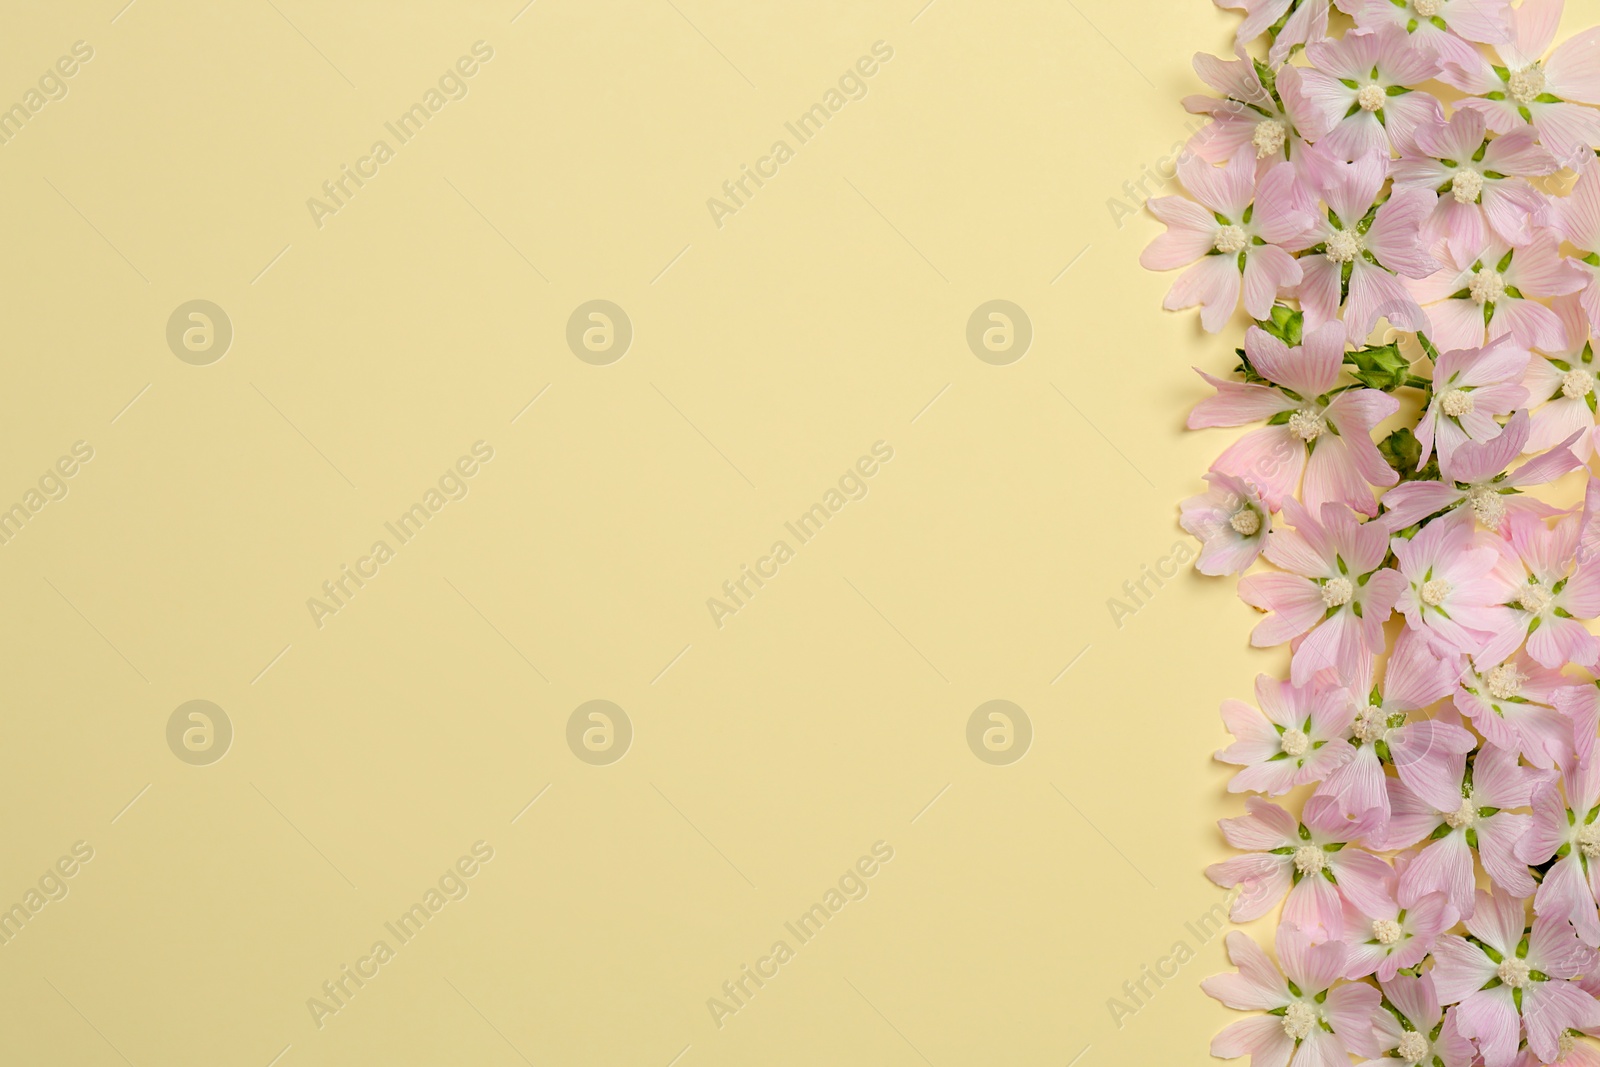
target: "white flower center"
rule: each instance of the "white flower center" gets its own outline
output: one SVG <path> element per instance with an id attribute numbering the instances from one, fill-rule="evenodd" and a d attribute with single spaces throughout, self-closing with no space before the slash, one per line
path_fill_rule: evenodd
<path id="1" fill-rule="evenodd" d="M 1454 198 L 1458 203 L 1465 204 L 1476 203 L 1483 187 L 1483 176 L 1474 169 L 1458 169 L 1452 180 L 1452 191 Z"/>
<path id="2" fill-rule="evenodd" d="M 1290 417 L 1288 424 L 1290 431 L 1303 440 L 1307 442 L 1313 441 L 1326 430 L 1326 425 L 1320 414 L 1311 409 L 1303 409 L 1293 413 Z"/>
<path id="3" fill-rule="evenodd" d="M 1441 606 L 1451 593 L 1451 587 L 1448 581 L 1441 579 L 1434 579 L 1424 582 L 1419 591 L 1419 596 L 1423 604 L 1434 607 Z"/>
<path id="4" fill-rule="evenodd" d="M 1293 857 L 1293 862 L 1296 869 L 1301 875 L 1309 875 L 1316 874 L 1322 871 L 1326 865 L 1326 855 L 1320 847 L 1313 845 L 1303 845 L 1296 850 Z"/>
<path id="5" fill-rule="evenodd" d="M 1417 15 L 1422 18 L 1431 18 L 1439 14 L 1445 0 L 1413 0 L 1413 7 Z"/>
<path id="6" fill-rule="evenodd" d="M 1310 741 L 1307 735 L 1299 729 L 1289 728 L 1284 731 L 1280 739 L 1280 746 L 1283 752 L 1291 757 L 1298 757 L 1304 754 L 1310 746 Z"/>
<path id="7" fill-rule="evenodd" d="M 1445 813 L 1443 817 L 1446 824 L 1453 829 L 1460 829 L 1471 828 L 1475 826 L 1478 818 L 1478 812 L 1472 798 L 1468 797 L 1463 799 L 1460 806 L 1455 812 Z"/>
<path id="8" fill-rule="evenodd" d="M 1460 389 L 1451 389 L 1443 394 L 1440 400 L 1441 408 L 1444 414 L 1453 418 L 1459 418 L 1474 411 L 1475 405 L 1470 393 Z"/>
<path id="9" fill-rule="evenodd" d="M 1366 245 L 1360 235 L 1350 230 L 1335 230 L 1326 241 L 1326 255 L 1329 260 L 1341 264 L 1353 261 Z"/>
<path id="10" fill-rule="evenodd" d="M 1352 600 L 1354 593 L 1354 587 L 1349 579 L 1341 576 L 1327 580 L 1323 585 L 1321 591 L 1321 597 L 1326 607 L 1340 607 L 1346 605 Z"/>
<path id="11" fill-rule="evenodd" d="M 1274 155 L 1281 150 L 1287 135 L 1287 129 L 1284 123 L 1274 119 L 1265 119 L 1255 124 L 1252 140 L 1258 159 Z"/>
<path id="12" fill-rule="evenodd" d="M 1214 249 L 1224 254 L 1234 254 L 1245 248 L 1248 244 L 1248 237 L 1245 232 L 1240 226 L 1229 224 L 1220 227 L 1214 239 Z"/>
<path id="13" fill-rule="evenodd" d="M 1593 376 L 1586 371 L 1574 369 L 1563 376 L 1561 392 L 1565 398 L 1579 398 L 1589 395 L 1594 389 L 1595 381 Z"/>
<path id="14" fill-rule="evenodd" d="M 1362 742 L 1369 743 L 1382 739 L 1387 731 L 1387 725 L 1381 707 L 1369 705 L 1359 712 L 1352 725 L 1353 735 Z"/>
<path id="15" fill-rule="evenodd" d="M 1382 108 L 1386 100 L 1386 93 L 1384 87 L 1376 84 L 1367 84 L 1360 89 L 1357 96 L 1357 102 L 1364 111 L 1375 112 Z"/>
<path id="16" fill-rule="evenodd" d="M 1374 939 L 1381 945 L 1394 945 L 1401 939 L 1402 929 L 1398 921 L 1386 919 L 1373 920 L 1372 927 Z"/>
<path id="17" fill-rule="evenodd" d="M 1251 537 L 1258 533 L 1262 527 L 1261 517 L 1255 509 L 1250 507 L 1244 507 L 1237 512 L 1230 518 L 1230 527 L 1238 534 L 1244 537 Z"/>
<path id="18" fill-rule="evenodd" d="M 1526 960 L 1515 957 L 1509 957 L 1502 962 L 1497 969 L 1496 975 L 1505 985 L 1515 989 L 1522 988 L 1528 984 L 1531 969 Z"/>
<path id="19" fill-rule="evenodd" d="M 1419 1063 L 1425 1059 L 1431 1050 L 1429 1043 L 1421 1033 L 1414 1031 L 1405 1031 L 1397 1044 L 1395 1051 L 1399 1058 L 1410 1063 Z M 1431 0 L 1417 0 L 1419 6 L 1423 3 Z"/>
<path id="20" fill-rule="evenodd" d="M 1498 530 L 1505 514 L 1505 505 L 1502 495 L 1490 488 L 1479 486 L 1469 492 L 1469 500 L 1477 518 L 1489 530 Z"/>
<path id="21" fill-rule="evenodd" d="M 1485 267 L 1476 272 L 1471 278 L 1468 288 L 1472 300 L 1477 304 L 1494 303 L 1504 297 L 1506 286 L 1503 276 L 1497 271 L 1491 268 Z"/>
<path id="22" fill-rule="evenodd" d="M 1535 63 L 1525 68 L 1511 73 L 1507 83 L 1509 94 L 1517 104 L 1526 105 L 1534 101 L 1546 89 L 1546 77 L 1539 64 Z"/>
<path id="23" fill-rule="evenodd" d="M 1527 612 L 1537 615 L 1546 610 L 1549 606 L 1553 595 L 1541 584 L 1536 583 L 1529 585 L 1522 590 L 1517 601 L 1517 605 Z"/>
<path id="24" fill-rule="evenodd" d="M 1316 1026 L 1316 1014 L 1310 1006 L 1300 1001 L 1295 1001 L 1287 1007 L 1282 1023 L 1285 1033 L 1297 1042 L 1305 1039 Z"/>
<path id="25" fill-rule="evenodd" d="M 1518 695 L 1523 684 L 1529 679 L 1523 675 L 1513 663 L 1505 663 L 1494 668 L 1484 678 L 1490 694 L 1497 700 L 1508 700 Z"/>
<path id="26" fill-rule="evenodd" d="M 1583 856 L 1590 859 L 1600 858 L 1600 824 L 1585 824 L 1579 830 L 1576 839 L 1578 847 Z"/>
<path id="27" fill-rule="evenodd" d="M 1557 1062 L 1564 1061 L 1569 1054 L 1575 1049 L 1577 1043 L 1574 1035 L 1568 1031 L 1563 1031 L 1558 1038 L 1558 1051 Z"/>

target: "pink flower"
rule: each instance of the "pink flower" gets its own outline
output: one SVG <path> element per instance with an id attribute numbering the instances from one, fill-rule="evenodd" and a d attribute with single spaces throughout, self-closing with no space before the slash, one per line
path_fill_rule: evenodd
<path id="1" fill-rule="evenodd" d="M 1329 0 L 1216 0 L 1218 7 L 1244 10 L 1245 17 L 1236 34 L 1235 47 L 1242 49 L 1282 20 L 1284 24 L 1276 34 L 1268 57 L 1274 68 L 1284 63 L 1295 47 L 1322 40 L 1327 36 Z"/>
<path id="2" fill-rule="evenodd" d="M 1508 40 L 1510 32 L 1507 0 L 1345 0 L 1338 5 L 1353 15 L 1358 25 L 1365 28 L 1391 24 L 1409 30 L 1414 47 L 1425 49 L 1438 54 L 1442 58 L 1459 58 L 1470 61 L 1478 54 L 1467 42 L 1498 43 Z"/>
<path id="3" fill-rule="evenodd" d="M 1194 567 L 1204 575 L 1240 574 L 1258 559 L 1271 528 L 1271 513 L 1255 489 L 1239 478 L 1219 471 L 1212 471 L 1204 476 L 1210 485 L 1208 492 L 1182 501 L 1180 523 L 1183 529 L 1202 541 L 1202 548 Z"/>
<path id="4" fill-rule="evenodd" d="M 1517 346 L 1559 352 L 1568 342 L 1561 322 L 1552 311 L 1531 299 L 1576 292 L 1586 280 L 1560 256 L 1556 234 L 1547 230 L 1538 232 L 1530 243 L 1513 249 L 1489 234 L 1481 245 L 1431 275 L 1404 283 L 1407 290 L 1423 306 L 1427 317 L 1427 334 L 1440 351 L 1481 348 L 1486 341 L 1509 335 Z"/>
<path id="5" fill-rule="evenodd" d="M 1293 116 L 1283 106 L 1274 93 L 1264 85 L 1252 59 L 1242 49 L 1236 49 L 1236 60 L 1226 60 L 1204 53 L 1197 53 L 1192 61 L 1197 74 L 1221 95 L 1217 97 L 1197 95 L 1184 98 L 1183 104 L 1188 113 L 1209 115 L 1214 122 L 1195 133 L 1186 146 L 1207 163 L 1220 164 L 1232 159 L 1247 146 L 1255 156 L 1258 178 L 1277 163 L 1283 162 L 1305 145 Z"/>
<path id="6" fill-rule="evenodd" d="M 1396 604 L 1413 629 L 1428 636 L 1431 643 L 1442 652 L 1461 654 L 1473 652 L 1503 621 L 1503 611 L 1497 612 L 1501 585 L 1490 576 L 1499 561 L 1499 553 L 1489 535 L 1478 535 L 1468 513 L 1456 511 L 1455 515 L 1428 523 L 1410 540 L 1397 536 L 1392 543 L 1399 570 L 1409 583 Z"/>
<path id="7" fill-rule="evenodd" d="M 1434 783 L 1423 796 L 1398 780 L 1391 780 L 1391 814 L 1386 849 L 1406 848 L 1425 840 L 1431 841 L 1400 874 L 1400 899 L 1414 901 L 1431 892 L 1445 892 L 1458 911 L 1469 915 L 1473 906 L 1473 850 L 1495 884 L 1516 895 L 1530 896 L 1536 888 L 1524 864 L 1514 856 L 1516 843 L 1529 826 L 1532 816 L 1505 810 L 1529 805 L 1530 790 L 1554 775 L 1518 766 L 1515 757 L 1486 744 L 1475 757 L 1470 777 L 1459 771 L 1452 789 L 1444 782 Z"/>
<path id="8" fill-rule="evenodd" d="M 1227 381 L 1199 372 L 1218 392 L 1195 407 L 1188 420 L 1189 428 L 1237 426 L 1267 418 L 1269 426 L 1245 434 L 1218 457 L 1212 468 L 1255 486 L 1270 509 L 1279 510 L 1304 480 L 1304 500 L 1310 509 L 1334 500 L 1369 515 L 1378 510 L 1370 485 L 1394 485 L 1398 478 L 1371 441 L 1371 429 L 1398 409 L 1398 400 L 1378 390 L 1351 388 L 1335 391 L 1345 351 L 1344 330 L 1335 323 L 1307 333 L 1302 346 L 1293 348 L 1256 326 L 1246 332 L 1245 353 L 1250 365 L 1269 384 Z"/>
<path id="9" fill-rule="evenodd" d="M 1576 759 L 1586 763 L 1592 758 L 1597 731 L 1600 730 L 1600 682 L 1559 688 L 1552 693 L 1550 698 L 1553 705 L 1571 724 Z"/>
<path id="10" fill-rule="evenodd" d="M 1545 1063 L 1555 1062 L 1560 1052 L 1560 1036 L 1566 1029 L 1600 1024 L 1600 1005 L 1573 981 L 1595 966 L 1595 953 L 1578 940 L 1571 926 L 1563 919 L 1540 916 L 1528 930 L 1524 901 L 1500 891 L 1490 894 L 1478 890 L 1478 906 L 1466 924 L 1476 943 L 1454 934 L 1442 937 L 1435 947 L 1433 977 L 1440 1002 L 1459 1002 L 1456 1021 L 1461 1033 L 1475 1041 L 1487 1067 L 1510 1067 L 1517 1055 L 1519 1035 L 1525 1026 L 1528 1046 Z"/>
<path id="11" fill-rule="evenodd" d="M 1532 796 L 1533 820 L 1529 830 L 1518 843 L 1516 853 L 1520 861 L 1536 867 L 1555 859 L 1534 896 L 1537 915 L 1570 920 L 1581 939 L 1591 947 L 1600 946 L 1600 919 L 1597 915 L 1597 903 L 1600 899 L 1600 824 L 1595 823 L 1600 811 L 1600 764 L 1593 762 L 1568 766 L 1562 776 L 1566 799 L 1553 781 L 1537 787 Z"/>
<path id="12" fill-rule="evenodd" d="M 1273 530 L 1264 553 L 1268 561 L 1290 573 L 1250 575 L 1240 581 L 1240 596 L 1247 604 L 1272 614 L 1255 626 L 1251 640 L 1256 647 L 1271 647 L 1292 640 L 1291 681 L 1302 686 L 1319 670 L 1334 668 L 1343 678 L 1359 675 L 1367 658 L 1384 650 L 1383 626 L 1407 582 L 1397 571 L 1381 567 L 1388 553 L 1388 536 L 1382 523 L 1358 524 L 1352 511 L 1340 504 L 1324 504 L 1319 521 L 1292 499 L 1285 502 L 1284 515 L 1296 528 Z"/>
<path id="13" fill-rule="evenodd" d="M 1460 919 L 1444 893 L 1431 893 L 1404 907 L 1394 896 L 1395 888 L 1391 882 L 1381 908 L 1369 913 L 1353 907 L 1346 912 L 1346 941 L 1349 947 L 1347 977 L 1353 979 L 1374 975 L 1383 983 L 1394 979 L 1399 970 L 1416 967 L 1431 951 L 1436 938 Z"/>
<path id="14" fill-rule="evenodd" d="M 1528 391 L 1520 384 L 1527 373 L 1531 354 L 1504 335 L 1481 348 L 1444 350 L 1435 361 L 1431 398 L 1415 433 L 1422 448 L 1421 470 L 1437 443 L 1441 468 L 1450 465 L 1453 454 L 1467 439 L 1485 443 L 1500 435 L 1502 427 L 1494 418 L 1526 405 Z"/>
<path id="15" fill-rule="evenodd" d="M 1481 55 L 1444 58 L 1441 80 L 1476 97 L 1458 101 L 1457 107 L 1481 111 L 1492 131 L 1505 134 L 1531 123 L 1546 146 L 1565 164 L 1577 163 L 1600 139 L 1600 114 L 1580 103 L 1600 103 L 1600 41 L 1593 33 L 1577 35 L 1550 52 L 1561 17 L 1564 0 L 1526 0 L 1511 12 L 1512 40 L 1494 45 L 1503 66 L 1492 65 Z"/>
<path id="16" fill-rule="evenodd" d="M 1283 920 L 1323 940 L 1341 937 L 1345 904 L 1375 912 L 1382 909 L 1385 883 L 1392 873 L 1386 862 L 1350 843 L 1367 834 L 1371 819 L 1350 820 L 1341 815 L 1331 797 L 1308 798 L 1299 820 L 1276 804 L 1253 796 L 1246 798 L 1246 815 L 1218 821 L 1228 844 L 1249 853 L 1208 866 L 1206 876 L 1224 888 L 1242 887 L 1229 912 L 1235 923 L 1257 919 L 1283 899 Z"/>
<path id="17" fill-rule="evenodd" d="M 1327 206 L 1326 218 L 1318 219 L 1309 235 L 1295 242 L 1313 253 L 1302 257 L 1303 279 L 1298 291 L 1308 331 L 1337 318 L 1343 308 L 1348 339 L 1355 343 L 1367 337 L 1381 316 L 1405 330 L 1423 329 L 1428 320 L 1396 274 L 1415 279 L 1427 278 L 1439 267 L 1421 244 L 1420 227 L 1436 203 L 1432 193 L 1416 187 L 1395 188 L 1380 206 L 1377 201 L 1387 176 L 1387 155 L 1371 154 L 1350 163 L 1336 162 L 1313 150 L 1307 152 L 1306 170 L 1308 179 Z"/>
<path id="18" fill-rule="evenodd" d="M 1434 1067 L 1436 1061 L 1444 1067 L 1469 1067 L 1477 1058 L 1475 1048 L 1458 1032 L 1453 1012 L 1446 1016 L 1440 1005 L 1430 972 L 1416 977 L 1397 975 L 1381 981 L 1387 1010 L 1377 1013 L 1376 1024 L 1380 1046 L 1402 1065 Z M 1394 1067 L 1388 1059 L 1371 1060 L 1360 1067 Z"/>
<path id="19" fill-rule="evenodd" d="M 1229 782 L 1229 792 L 1255 791 L 1278 796 L 1299 785 L 1319 781 L 1354 755 L 1344 737 L 1356 712 L 1348 690 L 1323 684 L 1295 687 L 1264 674 L 1258 676 L 1255 689 L 1259 710 L 1238 700 L 1226 700 L 1221 707 L 1222 719 L 1237 741 L 1216 753 L 1217 760 L 1245 767 Z"/>
<path id="20" fill-rule="evenodd" d="M 1524 381 L 1531 405 L 1541 405 L 1534 411 L 1525 452 L 1544 451 L 1575 437 L 1568 446 L 1578 459 L 1587 462 L 1593 451 L 1593 432 L 1596 422 L 1596 390 L 1600 388 L 1600 366 L 1595 365 L 1588 318 L 1579 303 L 1579 297 L 1570 295 L 1556 297 L 1550 306 L 1562 324 L 1567 344 L 1530 361 Z M 1600 164 L 1591 171 L 1600 176 Z"/>
<path id="21" fill-rule="evenodd" d="M 1289 922 L 1277 927 L 1276 946 L 1282 972 L 1250 937 L 1238 931 L 1229 932 L 1225 944 L 1238 973 L 1209 976 L 1200 985 L 1207 994 L 1236 1010 L 1269 1012 L 1232 1024 L 1213 1039 L 1210 1054 L 1224 1059 L 1250 1055 L 1253 1067 L 1331 1067 L 1347 1063 L 1349 1053 L 1374 1057 L 1381 1053 L 1373 1029 L 1381 998 L 1378 989 L 1361 982 L 1336 985 L 1346 968 L 1347 946 L 1341 942 L 1313 944 L 1308 935 Z"/>
<path id="22" fill-rule="evenodd" d="M 1556 1062 L 1563 1067 L 1600 1067 L 1600 1051 L 1592 1044 L 1582 1040 L 1583 1032 L 1576 1030 L 1568 1030 L 1559 1035 L 1558 1042 L 1559 1053 Z M 1531 1049 L 1524 1047 L 1515 1062 L 1515 1067 L 1542 1067 L 1542 1062 Z"/>
<path id="23" fill-rule="evenodd" d="M 1476 746 L 1476 739 L 1464 728 L 1448 721 L 1412 717 L 1416 713 L 1451 693 L 1459 673 L 1458 657 L 1436 655 L 1418 633 L 1409 630 L 1400 634 L 1386 664 L 1382 691 L 1372 685 L 1371 671 L 1345 683 L 1354 693 L 1370 692 L 1351 724 L 1353 757 L 1329 774 L 1317 794 L 1335 797 L 1343 814 L 1354 819 L 1376 809 L 1380 814 L 1367 841 L 1381 848 L 1388 833 L 1390 810 L 1383 763 L 1393 763 L 1402 780 L 1418 790 L 1428 791 L 1430 782 L 1458 782 L 1465 755 Z"/>
<path id="24" fill-rule="evenodd" d="M 1600 330 L 1600 267 L 1591 262 L 1600 251 L 1600 162 L 1587 155 L 1577 166 L 1578 178 L 1569 196 L 1554 202 L 1554 220 L 1557 230 L 1587 258 L 1568 260 L 1573 269 L 1585 277 L 1581 300 L 1591 328 Z M 1568 344 L 1573 348 L 1581 347 L 1577 339 L 1580 334 L 1569 329 Z M 1584 342 L 1588 340 L 1588 329 L 1581 332 Z"/>
<path id="25" fill-rule="evenodd" d="M 1483 445 L 1469 439 L 1459 444 L 1441 473 L 1450 481 L 1411 481 L 1397 486 L 1383 497 L 1384 513 L 1381 520 L 1392 530 L 1402 530 L 1433 514 L 1465 506 L 1485 529 L 1499 531 L 1507 514 L 1516 510 L 1543 519 L 1560 513 L 1520 490 L 1546 483 L 1582 465 L 1566 447 L 1555 449 L 1508 472 L 1505 468 L 1525 450 L 1530 424 L 1526 411 L 1518 411 L 1497 436 Z"/>
<path id="26" fill-rule="evenodd" d="M 1463 672 L 1454 697 L 1454 706 L 1468 718 L 1489 743 L 1546 771 L 1573 757 L 1574 737 L 1571 717 L 1553 706 L 1559 692 L 1570 687 L 1564 675 L 1539 665 L 1520 653 L 1500 662 L 1475 663 Z"/>
<path id="27" fill-rule="evenodd" d="M 1528 654 L 1545 668 L 1558 669 L 1569 661 L 1585 667 L 1600 661 L 1600 642 L 1576 620 L 1600 616 L 1600 565 L 1574 566 L 1580 517 L 1575 515 L 1559 520 L 1553 528 L 1519 511 L 1507 515 L 1498 574 L 1507 611 L 1502 626 L 1479 653 L 1487 661 L 1506 658 L 1526 636 Z"/>
<path id="28" fill-rule="evenodd" d="M 1311 226 L 1312 218 L 1300 207 L 1292 166 L 1285 164 L 1269 169 L 1257 190 L 1254 150 L 1242 149 L 1222 169 L 1194 156 L 1180 159 L 1177 169 L 1180 181 L 1199 203 L 1176 196 L 1151 198 L 1146 206 L 1169 227 L 1144 250 L 1140 263 L 1149 270 L 1167 270 L 1194 263 L 1174 284 L 1163 305 L 1168 311 L 1202 305 L 1202 326 L 1211 333 L 1222 329 L 1242 299 L 1247 312 L 1259 320 L 1267 317 L 1280 291 L 1300 284 L 1300 264 L 1279 245 L 1297 240 Z"/>
<path id="29" fill-rule="evenodd" d="M 1524 130 L 1486 141 L 1484 117 L 1474 110 L 1457 111 L 1446 125 L 1420 126 L 1414 135 L 1418 151 L 1406 153 L 1392 166 L 1395 185 L 1424 187 L 1437 194 L 1437 202 L 1424 227 L 1429 244 L 1444 238 L 1452 258 L 1469 260 L 1482 248 L 1489 230 L 1509 245 L 1525 245 L 1534 238 L 1533 226 L 1550 224 L 1556 216 L 1547 198 L 1525 180 L 1525 176 L 1546 176 L 1559 168 L 1553 155 L 1537 145 L 1533 130 Z M 1393 10 L 1389 0 L 1379 0 Z"/>
<path id="30" fill-rule="evenodd" d="M 1389 24 L 1373 30 L 1357 29 L 1340 39 L 1310 44 L 1305 51 L 1311 67 L 1286 66 L 1279 70 L 1277 84 L 1287 104 L 1304 119 L 1301 124 L 1309 139 L 1347 161 L 1375 154 L 1388 157 L 1392 145 L 1403 150 L 1416 150 L 1413 134 L 1418 126 L 1445 121 L 1441 107 L 1433 95 L 1408 88 L 1434 77 L 1440 71 L 1434 51 L 1414 48 L 1404 27 Z"/>

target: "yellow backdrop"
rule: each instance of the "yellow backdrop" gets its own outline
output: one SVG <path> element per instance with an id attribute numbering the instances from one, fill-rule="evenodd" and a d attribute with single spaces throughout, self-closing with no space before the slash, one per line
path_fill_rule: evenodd
<path id="1" fill-rule="evenodd" d="M 456 2 L 102 0 L 13 7 L 1 38 L 0 188 L 4 192 L 0 508 L 5 773 L 0 776 L 0 1025 L 8 1064 L 119 1064 L 1024 1064 L 1197 1062 L 1227 1014 L 1196 988 L 1224 963 L 1207 863 L 1224 854 L 1213 820 L 1227 813 L 1216 706 L 1282 658 L 1246 650 L 1251 615 L 1226 582 L 1195 576 L 1174 510 L 1226 439 L 1180 429 L 1203 387 L 1187 368 L 1228 369 L 1239 332 L 1213 338 L 1158 306 L 1171 278 L 1141 272 L 1136 256 L 1160 227 L 1136 208 L 1167 185 L 1195 49 L 1227 50 L 1237 18 L 1202 0 L 907 0 L 786 5 L 690 0 Z M 1600 2 L 1571 3 L 1568 30 L 1600 16 Z"/>

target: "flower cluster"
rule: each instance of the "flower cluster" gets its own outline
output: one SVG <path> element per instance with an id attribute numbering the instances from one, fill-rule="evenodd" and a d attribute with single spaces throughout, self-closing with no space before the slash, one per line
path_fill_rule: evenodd
<path id="1" fill-rule="evenodd" d="M 1596 446 L 1600 294 L 1600 28 L 1555 43 L 1564 2 L 1559 0 L 1215 0 L 1244 12 L 1232 59 L 1197 55 L 1194 68 L 1215 94 L 1186 99 L 1187 110 L 1210 117 L 1178 164 L 1185 195 L 1154 198 L 1147 206 L 1168 228 L 1142 255 L 1151 270 L 1182 269 L 1164 306 L 1199 309 L 1203 329 L 1218 333 L 1243 309 L 1251 320 L 1231 373 L 1199 373 L 1214 391 L 1189 414 L 1190 428 L 1240 428 L 1210 468 L 1207 491 L 1182 503 L 1181 525 L 1203 543 L 1196 567 L 1207 575 L 1239 575 L 1239 597 L 1263 614 L 1250 638 L 1256 647 L 1288 646 L 1288 678 L 1258 677 L 1252 701 L 1227 700 L 1220 713 L 1233 742 L 1219 752 L 1245 810 L 1220 826 L 1236 855 L 1207 869 L 1216 884 L 1237 890 L 1230 917 L 1241 923 L 1277 913 L 1273 953 L 1240 930 L 1226 939 L 1237 972 L 1206 979 L 1205 992 L 1249 1016 L 1216 1035 L 1214 1056 L 1251 1056 L 1253 1067 L 1330 1067 L 1360 1061 L 1450 1067 L 1600 1066 L 1600 874 L 1600 642 L 1585 624 L 1600 615 L 1600 482 L 1585 470 Z"/>

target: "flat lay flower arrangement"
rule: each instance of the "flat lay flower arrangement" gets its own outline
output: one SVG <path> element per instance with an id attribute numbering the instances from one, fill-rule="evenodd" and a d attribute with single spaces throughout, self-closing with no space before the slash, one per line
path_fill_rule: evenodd
<path id="1" fill-rule="evenodd" d="M 1288 678 L 1260 675 L 1250 696 L 1221 706 L 1242 813 L 1219 824 L 1235 854 L 1206 872 L 1234 895 L 1231 919 L 1279 918 L 1269 945 L 1235 929 L 1225 943 L 1237 971 L 1205 979 L 1205 992 L 1246 1016 L 1215 1035 L 1211 1053 L 1266 1067 L 1393 1063 L 1460 1067 L 1600 1063 L 1600 827 L 1600 643 L 1584 623 L 1600 615 L 1600 481 L 1587 472 L 1595 449 L 1600 307 L 1600 28 L 1557 41 L 1563 0 L 1216 0 L 1243 13 L 1232 59 L 1199 54 L 1193 66 L 1214 92 L 1184 100 L 1188 112 L 1210 116 L 1176 166 L 1184 194 L 1153 198 L 1147 207 L 1168 228 L 1142 254 L 1145 267 L 1178 273 L 1164 306 L 1197 309 L 1203 330 L 1218 333 L 1247 313 L 1242 348 L 1199 373 L 1213 392 L 1188 414 L 1190 429 L 1228 428 L 1202 493 L 1181 503 L 1181 525 L 1202 542 L 1199 571 L 1238 577 L 1239 598 L 1262 614 L 1250 637 L 1255 647 L 1289 646 Z"/>

